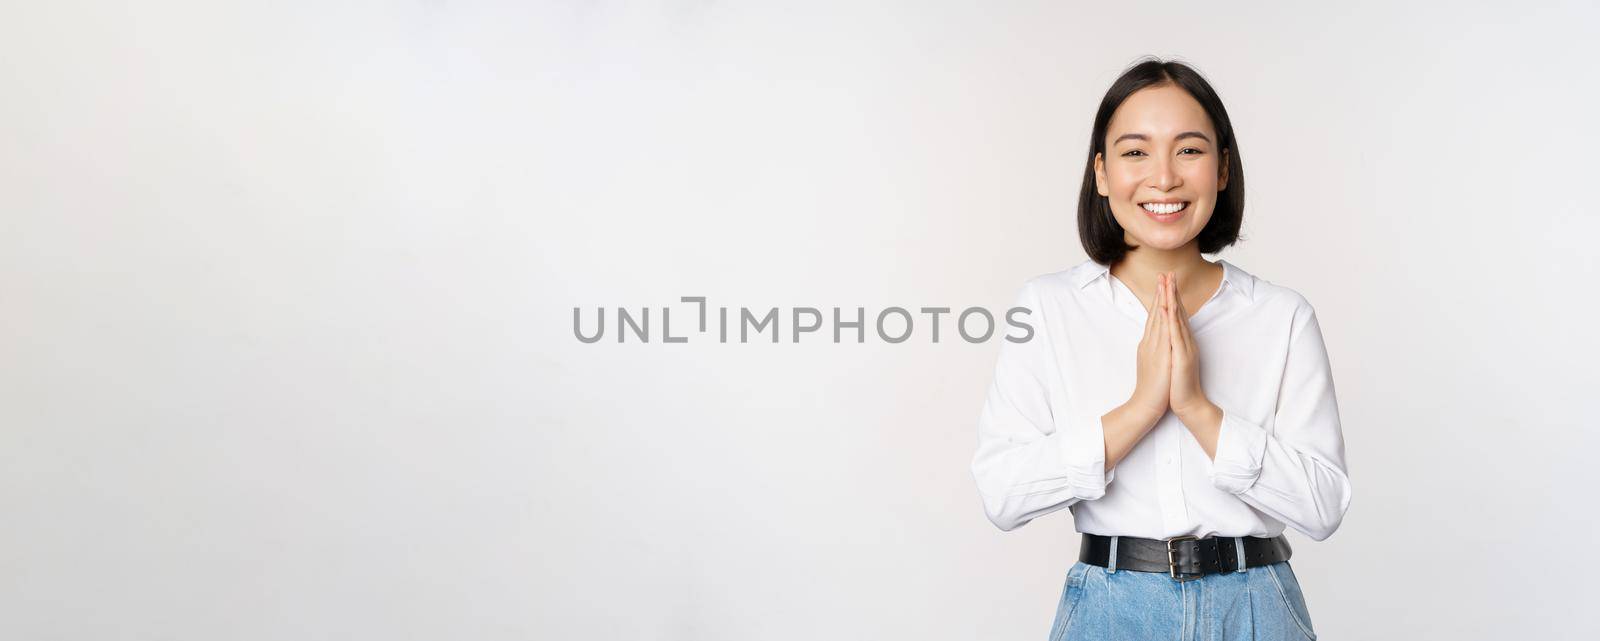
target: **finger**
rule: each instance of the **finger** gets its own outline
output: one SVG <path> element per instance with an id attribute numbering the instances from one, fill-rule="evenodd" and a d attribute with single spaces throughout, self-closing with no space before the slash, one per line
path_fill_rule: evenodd
<path id="1" fill-rule="evenodd" d="M 1182 303 L 1181 297 L 1177 297 L 1177 303 L 1180 311 L 1181 327 L 1180 337 L 1182 339 L 1185 350 L 1192 350 L 1194 344 L 1192 330 L 1188 323 L 1188 314 L 1186 309 Z"/>
<path id="2" fill-rule="evenodd" d="M 1175 310 L 1175 343 L 1186 349 L 1189 345 L 1188 336 L 1189 328 L 1187 324 L 1187 312 L 1178 293 L 1178 287 L 1173 287 L 1170 294 L 1171 303 Z M 1176 282 L 1175 272 L 1172 277 L 1174 282 Z"/>
<path id="3" fill-rule="evenodd" d="M 1166 330 L 1166 344 L 1173 345 L 1173 329 L 1178 323 L 1177 310 L 1173 308 L 1173 301 L 1170 300 L 1173 295 L 1173 280 L 1166 278 L 1166 299 L 1162 303 L 1163 316 L 1165 320 L 1162 325 Z"/>
<path id="4" fill-rule="evenodd" d="M 1156 343 L 1162 346 L 1166 346 L 1170 335 L 1168 327 L 1169 320 L 1161 292 L 1164 286 L 1158 278 L 1157 296 L 1152 301 L 1151 315 L 1156 318 L 1156 324 L 1154 328 Z"/>
<path id="5" fill-rule="evenodd" d="M 1181 298 L 1177 294 L 1178 289 L 1176 286 L 1176 273 L 1169 274 L 1169 280 L 1174 286 L 1168 288 L 1167 293 L 1167 301 L 1169 306 L 1173 311 L 1173 341 L 1175 345 L 1180 342 L 1181 334 L 1185 320 L 1183 310 L 1181 304 Z"/>
<path id="6" fill-rule="evenodd" d="M 1169 276 L 1169 282 L 1175 285 L 1168 288 L 1168 302 L 1175 310 L 1180 309 L 1181 302 L 1176 295 L 1177 290 L 1176 283 L 1176 276 L 1175 273 Z"/>
<path id="7" fill-rule="evenodd" d="M 1155 337 L 1157 331 L 1160 327 L 1160 322 L 1161 318 L 1160 311 L 1161 306 L 1159 294 L 1160 290 L 1160 285 L 1158 280 L 1157 290 L 1157 294 L 1151 298 L 1147 311 L 1147 321 L 1148 335 Z"/>
<path id="8" fill-rule="evenodd" d="M 1169 294 L 1173 311 L 1173 323 L 1171 327 L 1171 338 L 1176 355 L 1186 357 L 1189 344 L 1187 340 L 1187 333 L 1188 329 L 1186 315 L 1176 285 L 1176 273 L 1171 276 L 1175 286 L 1171 289 Z"/>
<path id="9" fill-rule="evenodd" d="M 1189 331 L 1188 319 L 1189 315 L 1186 308 L 1182 302 L 1181 296 L 1174 296 L 1179 313 L 1179 318 L 1182 324 L 1182 328 L 1185 335 L 1187 335 Z"/>
<path id="10" fill-rule="evenodd" d="M 1168 326 L 1170 343 L 1175 349 L 1181 344 L 1180 327 L 1182 321 L 1178 317 L 1178 312 L 1175 305 L 1169 305 L 1168 307 L 1171 318 Z"/>
<path id="11" fill-rule="evenodd" d="M 1157 301 L 1153 298 L 1147 312 L 1147 318 L 1145 328 L 1145 336 L 1151 336 L 1157 324 L 1158 316 L 1157 312 L 1158 308 Z"/>
<path id="12" fill-rule="evenodd" d="M 1177 295 L 1178 288 L 1174 287 L 1173 290 L 1173 294 L 1172 298 L 1174 306 L 1181 312 L 1185 312 L 1186 316 L 1186 311 L 1182 303 L 1181 296 Z M 1176 284 L 1176 276 L 1174 273 L 1173 280 Z"/>

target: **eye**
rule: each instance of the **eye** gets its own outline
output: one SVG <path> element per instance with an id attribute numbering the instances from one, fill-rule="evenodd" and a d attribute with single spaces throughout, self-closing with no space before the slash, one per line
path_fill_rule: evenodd
<path id="1" fill-rule="evenodd" d="M 1132 150 L 1122 154 L 1122 156 L 1127 157 L 1131 157 L 1137 155 L 1142 156 L 1146 154 L 1140 150 Z"/>
<path id="2" fill-rule="evenodd" d="M 1188 155 L 1200 155 L 1205 153 L 1203 150 L 1191 147 L 1182 149 L 1179 154 L 1188 154 L 1188 152 L 1195 152 Z"/>

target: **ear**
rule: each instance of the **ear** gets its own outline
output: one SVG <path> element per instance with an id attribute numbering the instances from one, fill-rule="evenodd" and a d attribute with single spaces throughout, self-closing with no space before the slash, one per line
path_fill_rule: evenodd
<path id="1" fill-rule="evenodd" d="M 1108 181 L 1105 172 L 1103 154 L 1097 152 L 1094 161 L 1094 169 L 1096 177 L 1096 184 L 1097 192 L 1102 196 L 1110 196 L 1106 185 Z"/>
<path id="2" fill-rule="evenodd" d="M 1219 178 L 1218 191 L 1224 191 L 1227 185 L 1229 176 L 1228 170 L 1229 166 L 1229 149 L 1224 149 L 1222 153 L 1222 159 L 1221 168 L 1219 174 Z"/>

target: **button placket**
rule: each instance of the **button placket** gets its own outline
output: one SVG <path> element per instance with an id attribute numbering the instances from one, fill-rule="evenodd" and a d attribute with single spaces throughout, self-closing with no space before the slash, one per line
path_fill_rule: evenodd
<path id="1" fill-rule="evenodd" d="M 1181 434 L 1174 423 L 1172 415 L 1168 414 L 1159 427 L 1162 432 L 1154 435 L 1158 446 L 1157 480 L 1159 501 L 1163 520 L 1164 532 L 1181 532 L 1188 529 L 1189 521 L 1186 505 L 1186 500 L 1182 485 L 1182 463 L 1180 453 Z"/>

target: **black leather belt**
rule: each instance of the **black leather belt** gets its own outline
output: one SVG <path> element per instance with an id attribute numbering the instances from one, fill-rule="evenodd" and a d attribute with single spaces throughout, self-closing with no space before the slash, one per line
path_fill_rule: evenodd
<path id="1" fill-rule="evenodd" d="M 1198 579 L 1207 574 L 1238 571 L 1239 565 L 1237 540 L 1242 540 L 1246 567 L 1256 567 L 1288 560 L 1293 552 L 1286 538 L 1281 535 L 1273 538 L 1243 537 L 1209 537 L 1202 539 L 1190 535 L 1164 540 L 1123 536 L 1117 537 L 1116 569 L 1146 572 L 1162 572 L 1179 581 Z M 1090 565 L 1109 567 L 1112 537 L 1084 533 L 1082 537 L 1079 560 Z"/>

